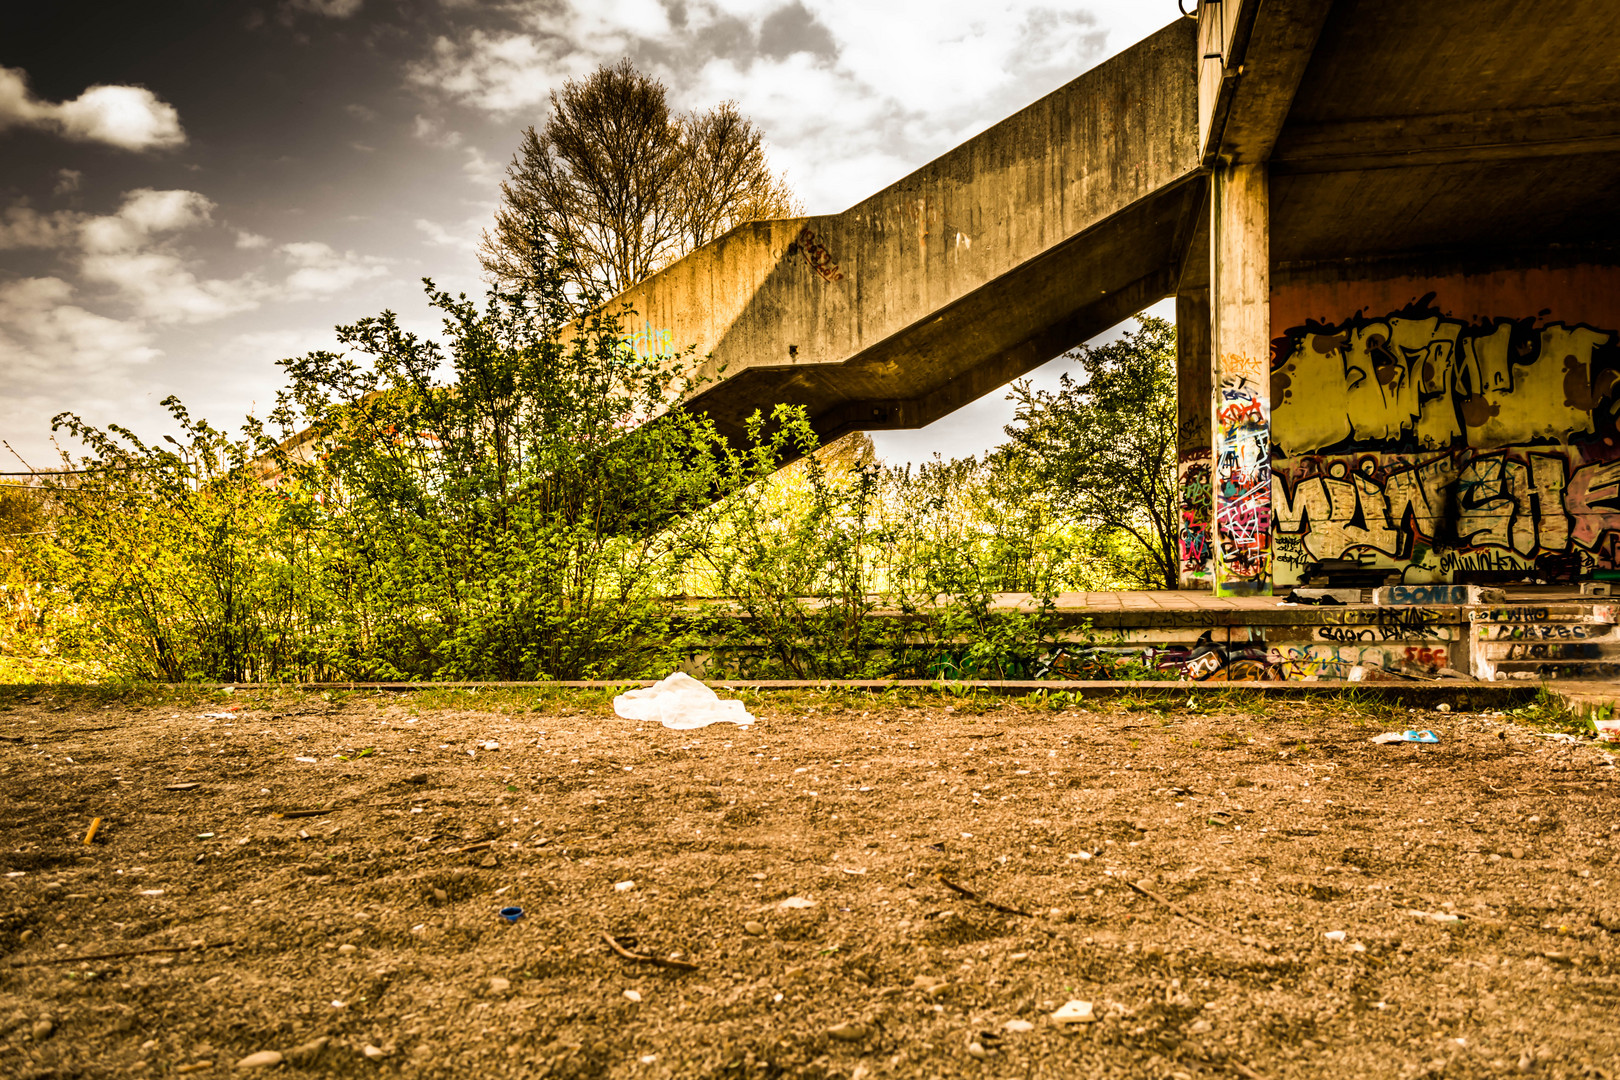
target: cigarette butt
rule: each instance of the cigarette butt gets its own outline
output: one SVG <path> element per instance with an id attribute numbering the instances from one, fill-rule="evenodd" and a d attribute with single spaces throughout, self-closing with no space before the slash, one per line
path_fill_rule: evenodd
<path id="1" fill-rule="evenodd" d="M 98 816 L 93 819 L 88 829 L 83 842 L 86 846 L 92 844 L 102 824 L 103 818 Z"/>

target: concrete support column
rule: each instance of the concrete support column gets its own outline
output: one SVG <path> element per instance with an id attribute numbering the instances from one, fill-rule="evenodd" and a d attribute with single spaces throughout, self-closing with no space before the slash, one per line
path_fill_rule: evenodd
<path id="1" fill-rule="evenodd" d="M 1271 594 L 1271 504 L 1269 368 L 1270 344 L 1269 272 L 1269 209 L 1266 165 L 1217 166 L 1211 181 L 1211 312 L 1213 368 L 1212 457 L 1214 585 L 1217 595 Z"/>
<path id="2" fill-rule="evenodd" d="M 1212 366 L 1210 349 L 1211 323 L 1209 289 L 1207 285 L 1182 289 L 1176 299 L 1177 357 L 1177 467 L 1180 543 L 1179 588 L 1186 590 L 1209 590 L 1212 586 L 1211 520 L 1212 516 L 1212 443 L 1211 424 Z"/>

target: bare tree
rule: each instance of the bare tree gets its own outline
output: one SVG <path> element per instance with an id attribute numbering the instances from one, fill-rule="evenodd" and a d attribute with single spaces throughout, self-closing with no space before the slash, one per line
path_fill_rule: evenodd
<path id="1" fill-rule="evenodd" d="M 567 263 L 574 280 L 587 296 L 610 297 L 745 220 L 792 216 L 801 210 L 786 182 L 769 170 L 759 130 L 729 101 L 705 113 L 678 115 L 670 111 L 664 84 L 636 70 L 627 59 L 552 92 L 552 114 L 542 129 L 525 128 L 519 150 L 508 166 L 493 229 L 485 231 L 479 253 L 482 267 L 495 282 L 509 284 L 525 280 L 537 264 L 553 254 Z"/>

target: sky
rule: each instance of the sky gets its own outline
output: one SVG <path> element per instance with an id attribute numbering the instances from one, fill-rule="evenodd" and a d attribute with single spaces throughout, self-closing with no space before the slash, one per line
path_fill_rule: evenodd
<path id="1" fill-rule="evenodd" d="M 99 427 L 119 423 L 151 442 L 175 427 L 158 403 L 172 394 L 220 428 L 271 408 L 282 379 L 276 360 L 335 346 L 332 326 L 393 309 L 410 330 L 437 332 L 421 292 L 423 276 L 452 291 L 483 292 L 474 247 L 493 214 L 499 181 L 525 126 L 544 124 L 551 90 L 625 56 L 664 82 L 677 109 L 706 109 L 730 99 L 765 132 L 769 154 L 812 214 L 841 211 L 1178 17 L 1175 0 L 675 0 L 164 0 L 152 3 L 50 1 L 0 9 L 0 439 L 11 447 L 0 470 L 58 466 L 51 418 L 68 411 Z M 876 433 L 879 452 L 890 461 L 966 455 L 998 443 L 1012 410 L 998 392 L 919 432 Z M 1038 382 L 1054 382 L 1062 361 L 1038 372 Z"/>

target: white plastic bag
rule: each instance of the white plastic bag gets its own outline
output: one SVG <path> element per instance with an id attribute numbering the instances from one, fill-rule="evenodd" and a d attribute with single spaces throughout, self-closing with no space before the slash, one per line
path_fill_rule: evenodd
<path id="1" fill-rule="evenodd" d="M 727 722 L 747 726 L 756 721 L 740 700 L 721 700 L 716 693 L 702 682 L 680 672 L 676 672 L 653 686 L 629 691 L 614 698 L 614 708 L 617 715 L 626 719 L 660 723 L 667 728 L 684 730 L 704 727 L 717 722 Z"/>

